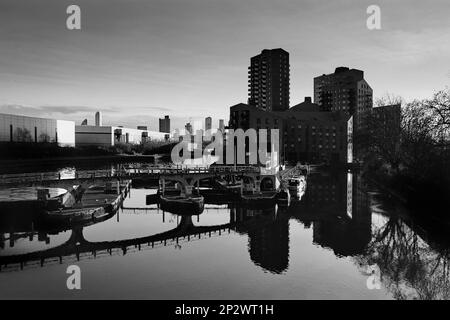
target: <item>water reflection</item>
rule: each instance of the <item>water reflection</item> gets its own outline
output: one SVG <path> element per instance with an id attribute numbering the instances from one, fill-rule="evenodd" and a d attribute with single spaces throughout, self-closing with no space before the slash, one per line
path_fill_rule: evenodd
<path id="1" fill-rule="evenodd" d="M 146 196 L 156 190 L 140 189 L 132 190 L 121 211 L 96 224 L 79 225 L 70 229 L 45 226 L 37 222 L 19 227 L 2 223 L 0 227 L 0 264 L 2 271 L 17 270 L 31 266 L 44 266 L 72 261 L 118 255 L 129 255 L 136 252 L 158 248 L 171 247 L 181 251 L 193 241 L 207 242 L 210 238 L 217 238 L 224 245 L 232 234 L 247 240 L 247 259 L 262 272 L 276 276 L 286 276 L 291 272 L 293 260 L 310 259 L 319 267 L 321 262 L 308 256 L 300 256 L 295 250 L 298 233 L 309 236 L 309 242 L 315 245 L 315 253 L 321 251 L 332 252 L 337 259 L 332 263 L 339 264 L 339 259 L 350 258 L 361 275 L 366 275 L 369 266 L 379 267 L 383 289 L 394 298 L 403 299 L 449 299 L 449 243 L 423 228 L 422 224 L 407 218 L 399 205 L 367 191 L 367 187 L 358 175 L 347 174 L 318 174 L 309 176 L 306 192 L 300 200 L 291 202 L 289 206 L 268 205 L 262 208 L 234 202 L 222 204 L 216 198 L 213 204 L 206 204 L 204 212 L 200 215 L 194 216 L 185 213 L 181 215 L 163 211 L 155 205 L 146 205 Z M 221 252 L 226 270 L 228 257 L 235 257 L 223 247 Z M 297 223 L 302 224 L 303 230 L 296 228 Z"/>

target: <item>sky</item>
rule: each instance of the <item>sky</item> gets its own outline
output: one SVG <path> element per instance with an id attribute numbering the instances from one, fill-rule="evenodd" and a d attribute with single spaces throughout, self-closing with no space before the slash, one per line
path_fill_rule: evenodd
<path id="1" fill-rule="evenodd" d="M 366 79 L 373 89 L 375 97 L 391 94 L 400 95 L 407 100 L 430 97 L 434 92 L 450 85 L 450 0 L 421 1 L 411 0 L 190 0 L 0 0 L 0 112 L 73 120 L 78 124 L 86 117 L 92 124 L 96 110 L 103 111 L 104 124 L 129 126 L 146 125 L 157 131 L 159 117 L 170 114 L 173 128 L 211 115 L 215 126 L 219 118 L 229 119 L 229 106 L 247 101 L 248 78 L 247 71 L 251 56 L 259 54 L 262 49 L 283 48 L 290 53 L 291 77 L 290 100 L 292 106 L 313 95 L 313 77 L 333 72 L 336 67 L 343 66 L 364 70 Z M 366 27 L 367 7 L 375 3 L 381 7 L 381 30 L 370 30 Z M 81 7 L 81 30 L 66 29 L 67 8 L 71 3 Z"/>

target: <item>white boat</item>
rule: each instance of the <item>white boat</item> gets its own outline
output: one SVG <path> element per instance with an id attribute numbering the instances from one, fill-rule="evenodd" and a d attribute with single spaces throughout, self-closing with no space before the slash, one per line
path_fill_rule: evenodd
<path id="1" fill-rule="evenodd" d="M 288 184 L 288 188 L 291 195 L 295 197 L 300 199 L 303 195 L 305 193 L 306 187 L 306 177 L 302 175 L 301 176 L 297 176 L 289 178 L 287 182 Z"/>

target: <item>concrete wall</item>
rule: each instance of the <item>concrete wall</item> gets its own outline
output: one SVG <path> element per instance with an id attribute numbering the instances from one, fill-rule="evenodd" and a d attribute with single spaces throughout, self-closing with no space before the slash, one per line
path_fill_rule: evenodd
<path id="1" fill-rule="evenodd" d="M 69 121 L 31 117 L 18 115 L 0 114 L 0 141 L 7 142 L 13 141 L 14 142 L 57 142 L 63 146 L 75 146 L 75 124 L 73 121 Z"/>
<path id="2" fill-rule="evenodd" d="M 81 126 L 77 125 L 75 128 L 75 140 L 76 146 L 85 146 L 89 145 L 98 146 L 109 147 L 114 144 L 112 127 L 105 126 L 101 127 L 93 126 Z"/>
<path id="3" fill-rule="evenodd" d="M 123 143 L 140 144 L 144 139 L 155 140 L 165 140 L 167 133 L 129 128 L 109 126 L 76 126 L 75 131 L 75 141 L 77 146 L 85 146 L 87 145 L 109 147 L 114 145 L 117 143 Z"/>

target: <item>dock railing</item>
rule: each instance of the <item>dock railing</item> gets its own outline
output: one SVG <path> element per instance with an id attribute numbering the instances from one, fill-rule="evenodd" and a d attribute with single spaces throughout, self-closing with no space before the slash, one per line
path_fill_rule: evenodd
<path id="1" fill-rule="evenodd" d="M 192 167 L 172 165 L 173 166 L 161 166 L 137 168 L 126 168 L 102 170 L 87 170 L 64 172 L 46 172 L 28 173 L 6 174 L 0 175 L 0 185 L 27 183 L 31 182 L 36 183 L 48 181 L 59 181 L 85 179 L 120 178 L 130 178 L 138 176 L 151 175 L 157 176 L 162 175 L 189 174 L 227 173 L 261 173 L 261 168 L 256 166 L 248 166 L 244 165 L 236 166 L 218 166 Z"/>

